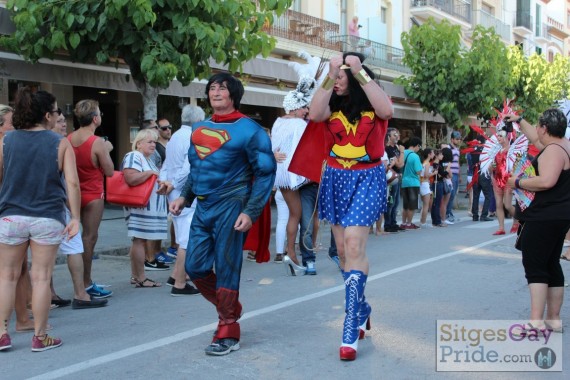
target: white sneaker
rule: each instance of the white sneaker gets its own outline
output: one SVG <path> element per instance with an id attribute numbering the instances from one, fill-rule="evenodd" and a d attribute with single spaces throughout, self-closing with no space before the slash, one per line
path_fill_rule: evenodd
<path id="1" fill-rule="evenodd" d="M 452 225 L 455 223 L 449 220 L 447 220 L 443 223 L 446 223 L 448 225 Z"/>
<path id="2" fill-rule="evenodd" d="M 421 226 L 419 227 L 424 228 L 431 228 L 432 226 L 433 225 L 429 224 L 427 222 L 419 225 Z"/>

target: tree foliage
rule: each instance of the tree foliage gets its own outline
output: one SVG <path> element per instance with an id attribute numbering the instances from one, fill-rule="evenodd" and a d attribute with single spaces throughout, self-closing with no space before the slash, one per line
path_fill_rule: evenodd
<path id="1" fill-rule="evenodd" d="M 264 22 L 273 22 L 274 11 L 278 16 L 291 5 L 292 0 L 258 0 L 257 10 L 255 1 L 228 0 L 107 0 L 9 0 L 6 7 L 11 11 L 17 31 L 4 41 L 3 45 L 33 62 L 41 58 L 53 58 L 59 54 L 68 54 L 71 61 L 104 64 L 124 62 L 129 66 L 131 74 L 145 101 L 145 118 L 156 118 L 156 99 L 159 89 L 167 87 L 175 77 L 183 85 L 187 85 L 196 78 L 206 78 L 210 73 L 210 59 L 222 64 L 227 64 L 230 71 L 235 72 L 242 64 L 260 54 L 267 56 L 275 46 L 275 40 L 262 31 Z"/>
<path id="2" fill-rule="evenodd" d="M 516 99 L 515 105 L 523 111 L 526 119 L 533 123 L 538 121 L 538 116 L 547 109 L 555 105 L 556 101 L 566 98 L 570 93 L 570 59 L 561 55 L 556 55 L 552 63 L 546 61 L 542 55 L 534 54 L 527 58 L 517 46 L 512 46 L 508 52 L 508 57 L 512 69 L 511 80 L 509 84 L 509 89 L 511 97 Z"/>
<path id="3" fill-rule="evenodd" d="M 417 99 L 424 111 L 441 115 L 449 125 L 455 126 L 460 125 L 465 117 L 473 114 L 478 115 L 489 113 L 493 106 L 502 100 L 505 95 L 510 72 L 504 45 L 494 31 L 477 25 L 472 34 L 472 47 L 468 50 L 462 47 L 460 26 L 451 25 L 446 19 L 439 23 L 430 18 L 426 23 L 402 34 L 402 43 L 405 54 L 403 61 L 412 71 L 412 75 L 398 78 L 397 83 L 402 84 L 410 97 Z"/>

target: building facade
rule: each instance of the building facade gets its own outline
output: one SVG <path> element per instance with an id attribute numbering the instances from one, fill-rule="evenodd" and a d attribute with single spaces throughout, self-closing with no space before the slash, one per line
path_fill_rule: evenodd
<path id="1" fill-rule="evenodd" d="M 422 112 L 416 101 L 408 98 L 402 88 L 393 84 L 394 79 L 410 72 L 402 63 L 403 54 L 400 38 L 402 33 L 432 17 L 438 20 L 445 19 L 461 27 L 464 44 L 469 47 L 471 34 L 477 24 L 495 28 L 505 44 L 518 44 L 528 56 L 536 51 L 551 61 L 556 54 L 570 55 L 568 44 L 570 12 L 570 0 L 416 0 L 295 0 L 290 8 L 265 30 L 278 41 L 269 58 L 256 58 L 244 65 L 242 79 L 246 90 L 241 110 L 269 128 L 281 113 L 283 96 L 297 83 L 296 74 L 288 65 L 302 49 L 315 56 L 331 57 L 344 51 L 359 51 L 367 56 L 366 62 L 380 78 L 380 83 L 393 100 L 395 113 L 390 125 L 399 128 L 404 136 L 423 136 L 424 142 L 428 135 L 443 140 L 448 132 L 441 117 Z M 63 60 L 42 60 L 33 66 L 12 53 L 0 51 L 0 103 L 10 103 L 15 89 L 27 82 L 54 93 L 59 103 L 69 116 L 77 100 L 89 97 L 99 100 L 105 117 L 100 133 L 109 137 L 116 147 L 113 158 L 117 166 L 130 147 L 130 135 L 140 124 L 142 116 L 142 99 L 133 82 L 128 80 L 129 69 L 74 63 Z M 159 114 L 165 114 L 175 126 L 179 125 L 180 107 L 189 102 L 198 102 L 204 98 L 205 81 L 195 81 L 185 88 L 175 81 L 159 96 Z M 0 0 L 0 34 L 10 34 L 13 29 L 4 0 Z M 348 24 L 355 15 L 360 19 L 359 39 L 349 39 Z M 225 69 L 215 63 L 212 68 L 219 70 Z M 73 124 L 70 115 L 68 126 Z"/>

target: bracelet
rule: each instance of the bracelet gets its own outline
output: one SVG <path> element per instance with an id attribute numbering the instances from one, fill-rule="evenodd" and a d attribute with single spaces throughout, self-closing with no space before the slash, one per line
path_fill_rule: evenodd
<path id="1" fill-rule="evenodd" d="M 328 91 L 333 88 L 335 80 L 331 78 L 331 77 L 327 75 L 325 79 L 323 81 L 320 87 L 326 91 Z"/>
<path id="2" fill-rule="evenodd" d="M 520 189 L 521 189 L 520 183 L 521 179 L 522 178 L 516 178 L 515 181 L 515 188 Z"/>
<path id="3" fill-rule="evenodd" d="M 368 83 L 372 80 L 368 74 L 364 69 L 361 69 L 358 73 L 353 75 L 356 80 L 361 84 L 359 85 L 364 85 Z"/>
<path id="4" fill-rule="evenodd" d="M 522 115 L 521 117 L 520 117 L 516 120 L 515 121 L 518 125 L 523 119 Z"/>

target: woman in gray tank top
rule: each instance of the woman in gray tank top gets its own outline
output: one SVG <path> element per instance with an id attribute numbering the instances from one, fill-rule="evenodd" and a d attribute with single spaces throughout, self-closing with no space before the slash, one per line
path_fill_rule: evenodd
<path id="1" fill-rule="evenodd" d="M 3 137 L 0 146 L 0 249 L 3 269 L 0 274 L 0 350 L 11 349 L 11 341 L 7 330 L 12 308 L 15 302 L 16 285 L 29 247 L 32 257 L 31 279 L 33 284 L 32 307 L 34 318 L 34 335 L 31 343 L 33 351 L 44 351 L 62 345 L 61 339 L 49 337 L 46 333 L 46 329 L 50 303 L 50 280 L 59 244 L 63 238 L 71 238 L 79 232 L 79 210 L 80 202 L 79 185 L 73 151 L 69 142 L 51 131 L 61 111 L 53 95 L 44 91 L 32 92 L 28 86 L 17 91 L 13 123 L 16 130 Z M 66 227 L 64 209 L 66 198 L 69 202 L 72 218 Z M 62 182 L 63 173 L 67 190 Z"/>

